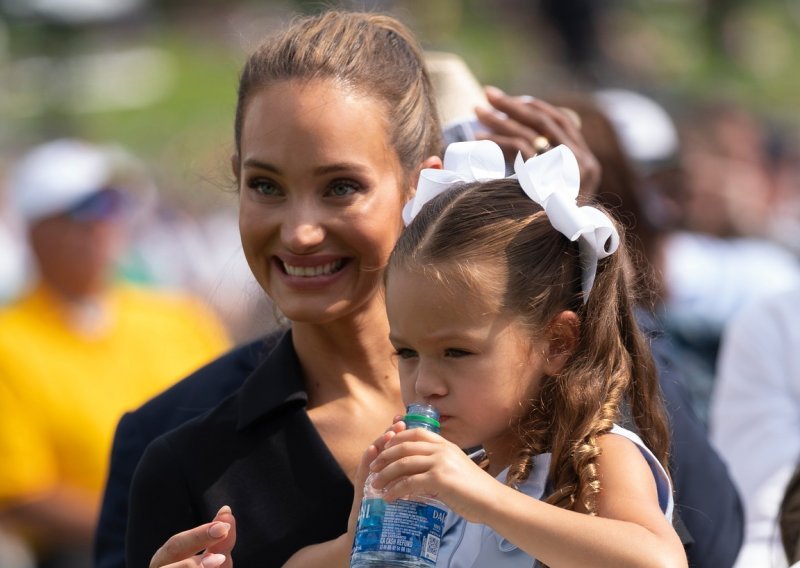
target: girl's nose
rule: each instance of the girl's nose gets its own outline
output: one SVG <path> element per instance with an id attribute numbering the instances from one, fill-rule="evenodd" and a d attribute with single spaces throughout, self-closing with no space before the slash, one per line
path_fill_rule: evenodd
<path id="1" fill-rule="evenodd" d="M 430 399 L 443 396 L 447 394 L 447 388 L 446 383 L 431 365 L 425 365 L 421 363 L 419 366 L 415 384 L 415 393 L 425 401 L 429 401 Z"/>

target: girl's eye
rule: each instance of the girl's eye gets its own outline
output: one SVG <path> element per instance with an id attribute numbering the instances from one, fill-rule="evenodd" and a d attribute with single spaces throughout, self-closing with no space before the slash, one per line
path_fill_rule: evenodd
<path id="1" fill-rule="evenodd" d="M 276 183 L 271 180 L 262 178 L 256 178 L 248 182 L 248 186 L 261 195 L 266 196 L 275 196 L 281 194 L 281 189 Z"/>
<path id="2" fill-rule="evenodd" d="M 449 348 L 444 350 L 445 357 L 456 358 L 464 357 L 470 355 L 471 353 L 465 350 L 456 348 Z"/>
<path id="3" fill-rule="evenodd" d="M 329 193 L 334 196 L 339 197 L 350 195 L 356 192 L 360 189 L 360 185 L 352 180 L 336 180 L 330 184 Z"/>
<path id="4" fill-rule="evenodd" d="M 410 349 L 405 348 L 401 348 L 396 350 L 395 354 L 402 359 L 409 359 L 414 357 L 418 354 L 416 352 Z"/>

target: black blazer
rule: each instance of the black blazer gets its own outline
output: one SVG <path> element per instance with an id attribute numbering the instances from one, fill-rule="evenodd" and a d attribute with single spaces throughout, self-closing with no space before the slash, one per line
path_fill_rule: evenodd
<path id="1" fill-rule="evenodd" d="M 230 505 L 237 519 L 237 541 L 233 554 L 235 565 L 242 567 L 280 567 L 295 551 L 304 546 L 338 537 L 345 532 L 353 498 L 353 486 L 321 438 L 306 412 L 307 399 L 301 368 L 292 344 L 291 332 L 287 332 L 263 363 L 258 366 L 242 387 L 213 410 L 158 438 L 148 446 L 134 475 L 131 492 L 126 551 L 127 567 L 146 567 L 152 555 L 171 535 L 209 521 L 223 504 Z M 380 429 L 382 425 L 364 425 Z"/>
<path id="2" fill-rule="evenodd" d="M 655 338 L 651 345 L 658 369 L 661 388 L 671 428 L 671 443 L 670 470 L 674 488 L 675 510 L 692 539 L 686 547 L 689 564 L 692 568 L 730 568 L 734 563 L 744 538 L 744 513 L 739 495 L 728 473 L 727 467 L 710 444 L 705 427 L 693 410 L 689 393 L 671 361 L 672 356 L 667 339 Z"/>
<path id="3" fill-rule="evenodd" d="M 110 465 L 94 545 L 94 568 L 125 568 L 125 537 L 128 519 L 129 492 L 134 471 L 149 443 L 162 434 L 213 408 L 240 387 L 244 381 L 275 345 L 282 333 L 275 333 L 234 349 L 203 367 L 149 401 L 135 411 L 126 413 L 120 420 L 117 427 L 111 453 Z"/>

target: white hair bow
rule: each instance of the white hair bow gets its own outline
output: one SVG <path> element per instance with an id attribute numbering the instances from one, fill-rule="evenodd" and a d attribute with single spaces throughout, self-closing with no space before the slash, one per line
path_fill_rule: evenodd
<path id="1" fill-rule="evenodd" d="M 423 169 L 420 173 L 416 192 L 414 198 L 405 205 L 402 214 L 404 222 L 407 226 L 418 213 L 423 205 L 455 184 L 505 178 L 505 163 L 502 151 L 496 143 L 488 140 L 459 142 L 450 144 L 446 150 L 442 169 Z"/>
<path id="2" fill-rule="evenodd" d="M 525 161 L 518 154 L 514 165 L 515 175 L 525 193 L 544 209 L 553 227 L 572 241 L 580 239 L 579 247 L 582 264 L 582 287 L 584 303 L 587 299 L 595 278 L 598 260 L 615 252 L 619 245 L 619 236 L 611 220 L 602 212 L 591 206 L 578 207 L 576 200 L 579 190 L 579 168 L 574 154 L 563 144 L 551 150 Z M 456 184 L 505 178 L 505 164 L 502 151 L 496 143 L 488 140 L 453 143 L 445 151 L 444 169 L 425 169 L 421 171 L 415 197 L 403 208 L 403 220 L 407 226 L 427 202 Z"/>
<path id="3" fill-rule="evenodd" d="M 591 206 L 578 206 L 576 201 L 580 186 L 579 170 L 576 158 L 570 149 L 562 144 L 554 149 L 524 161 L 519 153 L 514 164 L 514 171 L 524 192 L 544 209 L 553 227 L 573 242 L 579 239 L 579 247 L 582 264 L 582 287 L 584 303 L 586 302 L 595 279 L 598 260 L 606 257 L 615 252 L 619 245 L 619 235 L 613 223 L 606 214 Z"/>

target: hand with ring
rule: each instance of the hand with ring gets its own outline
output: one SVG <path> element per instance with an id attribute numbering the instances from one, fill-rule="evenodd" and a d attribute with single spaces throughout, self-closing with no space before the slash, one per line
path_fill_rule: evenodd
<path id="1" fill-rule="evenodd" d="M 529 96 L 510 96 L 496 87 L 486 86 L 485 91 L 489 102 L 495 110 L 479 107 L 475 109 L 477 117 L 489 132 L 480 134 L 479 138 L 492 140 L 498 144 L 503 150 L 507 163 L 513 163 L 518 151 L 526 159 L 546 151 L 560 144 L 566 145 L 575 155 L 578 162 L 581 176 L 581 195 L 592 195 L 599 185 L 601 174 L 601 166 L 589 148 L 581 133 L 579 120 L 576 114 L 543 101 Z"/>

